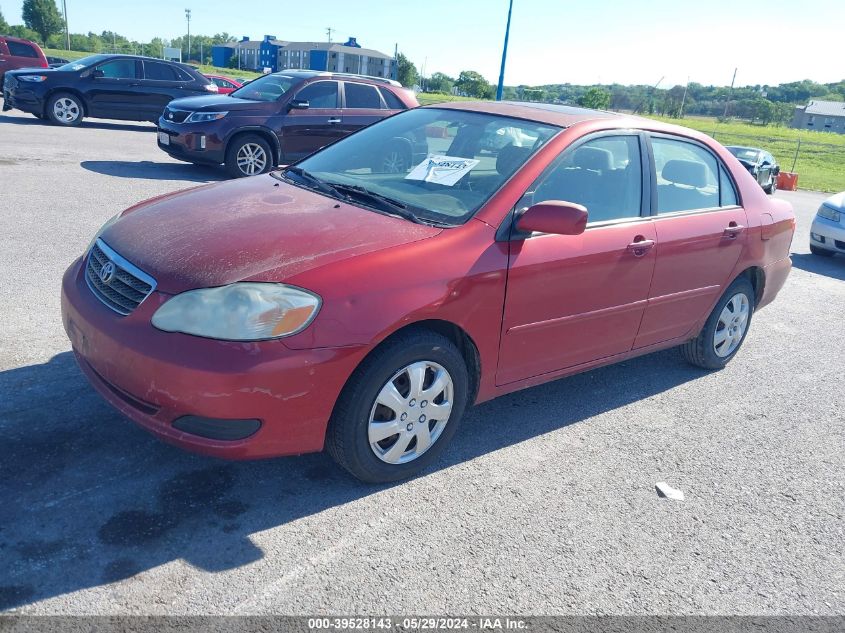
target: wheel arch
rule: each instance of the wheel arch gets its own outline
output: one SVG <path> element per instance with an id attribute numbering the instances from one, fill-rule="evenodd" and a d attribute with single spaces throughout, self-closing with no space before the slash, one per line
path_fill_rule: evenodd
<path id="1" fill-rule="evenodd" d="M 742 271 L 737 277 L 746 277 L 752 285 L 755 295 L 755 307 L 759 304 L 762 298 L 765 287 L 765 273 L 762 267 L 756 266 L 751 266 Z"/>
<path id="2" fill-rule="evenodd" d="M 47 113 L 50 100 L 57 94 L 65 93 L 70 94 L 78 98 L 83 109 L 83 117 L 90 117 L 90 111 L 88 103 L 82 92 L 74 88 L 54 87 L 47 92 L 43 100 L 43 106 L 42 115 L 47 116 Z"/>
<path id="3" fill-rule="evenodd" d="M 223 156 L 225 157 L 233 141 L 245 135 L 253 134 L 259 136 L 269 143 L 271 149 L 274 168 L 281 163 L 281 146 L 278 138 L 271 130 L 261 127 L 255 126 L 253 127 L 238 128 L 226 139 L 223 151 Z"/>

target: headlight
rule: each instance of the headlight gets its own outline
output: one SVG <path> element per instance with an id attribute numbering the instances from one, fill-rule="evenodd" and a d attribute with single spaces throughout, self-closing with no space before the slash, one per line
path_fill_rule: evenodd
<path id="1" fill-rule="evenodd" d="M 207 122 L 221 119 L 229 113 L 226 111 L 224 112 L 195 112 L 186 119 L 186 122 L 191 123 Z"/>
<path id="2" fill-rule="evenodd" d="M 819 208 L 817 212 L 818 217 L 824 218 L 836 223 L 840 222 L 842 214 L 838 211 L 831 208 L 823 204 Z"/>
<path id="3" fill-rule="evenodd" d="M 316 295 L 301 289 L 281 284 L 253 282 L 240 282 L 221 287 L 187 291 L 172 298 L 162 305 L 153 315 L 152 324 L 158 329 L 170 332 L 178 332 L 215 339 L 239 341 L 251 341 L 283 337 L 298 333 L 310 324 L 319 310 L 321 299 Z"/>
<path id="4" fill-rule="evenodd" d="M 107 228 L 117 221 L 120 217 L 121 213 L 119 213 L 114 216 L 108 220 L 100 227 L 87 246 L 84 252 L 85 255 L 87 255 L 93 246 L 96 241 L 103 233 Z"/>
<path id="5" fill-rule="evenodd" d="M 41 75 L 42 76 L 30 75 L 25 75 L 21 76 L 17 76 L 19 81 L 28 82 L 41 82 L 45 81 L 48 77 Z"/>

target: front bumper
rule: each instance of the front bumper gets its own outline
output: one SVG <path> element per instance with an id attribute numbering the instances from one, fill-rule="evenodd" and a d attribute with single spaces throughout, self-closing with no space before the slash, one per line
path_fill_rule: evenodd
<path id="1" fill-rule="evenodd" d="M 178 124 L 168 121 L 162 117 L 158 120 L 158 147 L 176 159 L 192 162 L 211 164 L 222 164 L 225 160 L 225 145 L 213 122 L 209 123 L 189 124 L 184 123 Z M 166 135 L 169 140 L 166 144 L 161 141 L 161 134 Z"/>
<path id="2" fill-rule="evenodd" d="M 102 304 L 90 291 L 84 279 L 82 259 L 78 259 L 65 273 L 62 290 L 62 318 L 80 367 L 94 387 L 115 408 L 160 439 L 196 452 L 231 459 L 252 459 L 297 454 L 322 450 L 327 423 L 342 387 L 367 350 L 362 346 L 291 351 L 281 340 L 243 343 L 225 342 L 160 331 L 151 326 L 150 318 L 168 296 L 155 291 L 131 314 L 123 318 Z M 186 416 L 233 422 L 233 428 L 246 420 L 258 420 L 261 426 L 248 437 L 235 440 L 211 439 L 178 429 L 174 423 L 184 429 Z"/>
<path id="3" fill-rule="evenodd" d="M 3 87 L 3 111 L 15 109 L 34 114 L 40 115 L 44 115 L 44 101 L 41 94 L 42 90 L 33 89 L 9 77 L 5 79 Z"/>
<path id="4" fill-rule="evenodd" d="M 810 243 L 820 248 L 841 253 L 845 253 L 845 226 L 841 223 L 836 223 L 830 220 L 816 216 L 811 226 Z"/>

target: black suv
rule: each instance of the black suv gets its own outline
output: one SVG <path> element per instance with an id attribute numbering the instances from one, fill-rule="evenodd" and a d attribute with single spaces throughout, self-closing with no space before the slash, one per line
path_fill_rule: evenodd
<path id="1" fill-rule="evenodd" d="M 217 86 L 190 66 L 148 57 L 98 54 L 70 62 L 57 68 L 27 69 L 8 71 L 5 75 L 3 87 L 3 111 L 15 108 L 64 126 L 79 126 L 84 116 L 100 118 L 156 122 L 167 104 L 177 98 L 217 92 Z"/>
<path id="2" fill-rule="evenodd" d="M 393 80 L 366 76 L 313 71 L 283 71 L 258 78 L 226 96 L 208 96 L 183 99 L 170 103 L 159 121 L 158 146 L 176 159 L 202 164 L 224 164 L 233 177 L 250 176 L 266 172 L 281 163 L 292 163 L 361 128 L 398 112 L 419 105 L 414 94 Z M 407 139 L 398 139 L 381 159 L 384 171 L 401 172 L 408 168 L 413 154 L 412 142 Z"/>

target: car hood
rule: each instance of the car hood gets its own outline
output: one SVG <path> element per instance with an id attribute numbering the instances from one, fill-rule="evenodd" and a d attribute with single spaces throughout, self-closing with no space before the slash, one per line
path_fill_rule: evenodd
<path id="1" fill-rule="evenodd" d="M 833 208 L 842 212 L 845 212 L 845 192 L 841 192 L 834 195 L 825 200 L 824 203 L 827 206 Z"/>
<path id="2" fill-rule="evenodd" d="M 175 99 L 168 104 L 169 108 L 190 111 L 224 111 L 257 110 L 261 111 L 279 109 L 278 102 L 266 102 L 236 98 L 226 95 L 215 94 Z"/>
<path id="3" fill-rule="evenodd" d="M 217 286 L 244 280 L 263 281 L 283 281 L 305 271 L 353 257 L 435 236 L 441 229 L 381 214 L 279 181 L 270 174 L 204 186 L 155 198 L 130 208 L 100 236 L 113 250 L 156 279 L 160 291 L 176 293 L 195 288 Z"/>
<path id="4" fill-rule="evenodd" d="M 34 74 L 43 75 L 50 77 L 53 76 L 57 76 L 57 69 L 46 67 L 38 67 L 34 66 L 32 67 L 20 68 L 12 70 L 6 71 L 6 74 L 12 76 L 30 75 Z"/>

